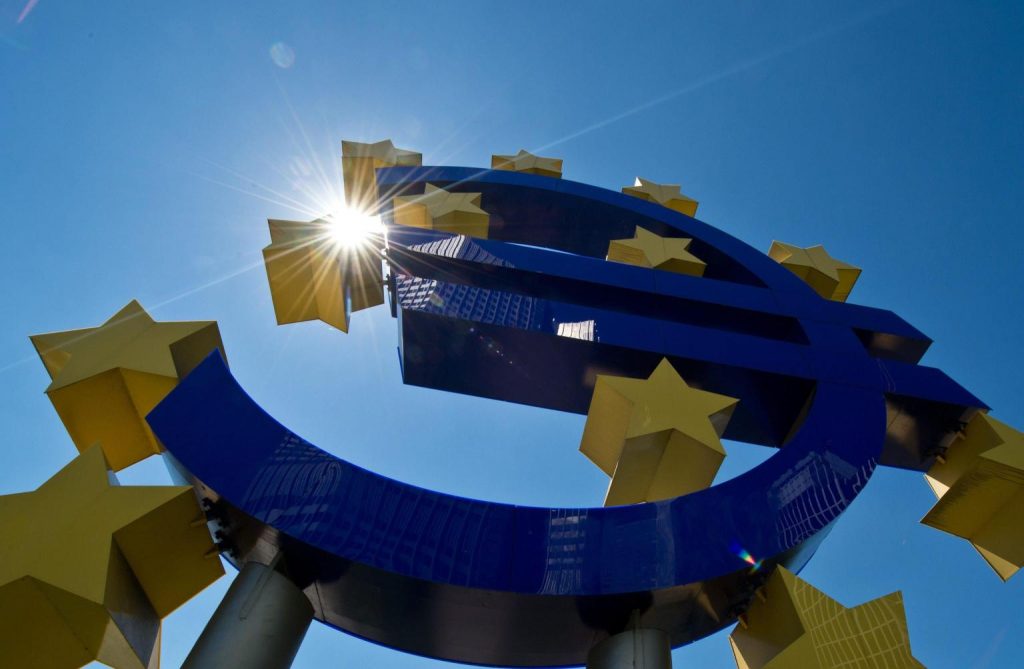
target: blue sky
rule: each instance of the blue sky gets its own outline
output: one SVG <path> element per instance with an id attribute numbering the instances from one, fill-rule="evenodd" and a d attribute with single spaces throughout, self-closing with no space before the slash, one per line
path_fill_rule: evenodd
<path id="1" fill-rule="evenodd" d="M 312 442 L 390 477 L 459 494 L 524 504 L 599 505 L 607 480 L 577 452 L 581 417 L 401 386 L 394 323 L 383 309 L 358 313 L 347 337 L 318 323 L 276 327 L 260 256 L 268 217 L 302 218 L 322 207 L 338 183 L 340 139 L 393 139 L 398 146 L 422 151 L 428 164 L 486 165 L 490 155 L 527 148 L 564 158 L 566 178 L 617 189 L 637 176 L 679 184 L 701 203 L 698 217 L 766 251 L 773 238 L 802 245 L 824 243 L 834 255 L 865 268 L 850 301 L 894 310 L 936 340 L 924 363 L 941 368 L 990 404 L 1001 420 L 1023 427 L 1021 220 L 1024 196 L 1024 7 L 1020 3 L 906 2 L 426 3 L 71 3 L 0 0 L 0 199 L 7 246 L 0 269 L 0 422 L 6 434 L 0 494 L 35 488 L 74 455 L 73 447 L 43 393 L 47 380 L 26 335 L 97 324 L 136 297 L 159 319 L 217 319 L 239 381 L 269 412 Z M 920 474 L 880 470 L 802 575 L 847 605 L 903 589 L 915 655 L 929 667 L 1002 667 L 1024 665 L 1024 576 L 1003 585 L 966 543 L 916 524 L 933 502 Z M 294 666 L 449 667 L 384 649 L 314 624 Z M 227 577 L 165 621 L 164 666 L 178 666 L 225 589 Z M 676 666 L 733 667 L 723 634 L 675 651 Z M 731 443 L 725 478 L 766 456 L 759 447 Z M 125 482 L 167 482 L 161 463 L 153 459 L 124 474 Z"/>

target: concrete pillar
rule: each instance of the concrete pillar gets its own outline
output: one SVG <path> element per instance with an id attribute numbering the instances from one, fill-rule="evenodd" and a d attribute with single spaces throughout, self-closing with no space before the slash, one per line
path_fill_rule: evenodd
<path id="1" fill-rule="evenodd" d="M 634 628 L 612 636 L 598 644 L 590 651 L 587 661 L 587 669 L 672 669 L 670 638 L 665 632 L 656 629 Z"/>
<path id="2" fill-rule="evenodd" d="M 229 667 L 244 667 L 248 669 L 289 669 L 313 617 L 313 608 L 303 592 L 286 577 L 270 567 L 251 561 L 242 568 L 184 663 L 181 669 L 223 669 Z"/>

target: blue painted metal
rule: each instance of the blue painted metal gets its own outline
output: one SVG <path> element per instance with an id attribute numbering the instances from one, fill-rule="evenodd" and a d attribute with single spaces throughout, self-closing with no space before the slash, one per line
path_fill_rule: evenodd
<path id="1" fill-rule="evenodd" d="M 553 509 L 512 506 L 450 496 L 393 481 L 348 463 L 303 441 L 263 412 L 236 383 L 218 355 L 208 358 L 148 416 L 151 426 L 205 498 L 214 502 L 240 557 L 262 559 L 281 549 L 290 576 L 307 591 L 320 620 L 363 637 L 408 651 L 456 661 L 497 665 L 552 666 L 581 664 L 595 640 L 620 630 L 634 608 L 644 612 L 644 624 L 666 629 L 676 646 L 706 635 L 730 623 L 758 577 L 736 555 L 736 546 L 799 570 L 826 529 L 863 487 L 873 469 L 884 429 L 884 401 L 876 391 L 822 381 L 814 400 L 814 409 L 798 435 L 774 457 L 746 474 L 711 489 L 666 502 L 610 508 Z"/>
<path id="2" fill-rule="evenodd" d="M 378 170 L 381 192 L 416 193 L 428 181 L 456 190 L 484 192 L 483 207 L 492 215 L 491 240 L 471 240 L 437 232 L 389 227 L 388 242 L 392 307 L 399 321 L 401 370 L 407 383 L 585 413 L 596 372 L 645 377 L 665 355 L 689 382 L 741 399 L 726 437 L 783 447 L 760 467 L 710 489 L 665 502 L 610 508 L 547 509 L 496 504 L 424 490 L 376 475 L 312 446 L 274 421 L 243 392 L 218 356 L 210 356 L 148 416 L 151 427 L 198 490 L 214 503 L 238 559 L 261 559 L 281 550 L 290 576 L 306 589 L 320 621 L 401 650 L 457 661 L 492 665 L 553 666 L 581 664 L 594 643 L 621 630 L 635 608 L 646 626 L 665 629 L 677 646 L 729 625 L 748 601 L 763 572 L 751 572 L 736 554 L 738 546 L 771 564 L 799 570 L 880 463 L 921 469 L 970 413 L 985 405 L 939 371 L 916 365 L 930 340 L 890 312 L 824 301 L 794 276 L 749 246 L 697 220 L 637 199 L 578 183 L 516 173 L 429 167 Z M 708 262 L 707 277 L 696 278 L 604 262 L 608 239 L 630 237 L 636 224 L 661 234 L 693 237 L 692 252 Z"/>

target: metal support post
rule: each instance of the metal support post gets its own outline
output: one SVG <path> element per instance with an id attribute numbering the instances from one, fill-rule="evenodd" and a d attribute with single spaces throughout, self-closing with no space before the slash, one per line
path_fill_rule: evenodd
<path id="1" fill-rule="evenodd" d="M 633 628 L 612 636 L 592 648 L 587 659 L 587 669 L 671 669 L 672 663 L 669 636 L 663 630 L 644 628 Z"/>
<path id="2" fill-rule="evenodd" d="M 271 567 L 250 561 L 240 571 L 184 663 L 181 669 L 223 669 L 227 667 L 244 667 L 248 669 L 289 669 L 313 617 L 312 605 L 300 589 L 286 577 Z"/>

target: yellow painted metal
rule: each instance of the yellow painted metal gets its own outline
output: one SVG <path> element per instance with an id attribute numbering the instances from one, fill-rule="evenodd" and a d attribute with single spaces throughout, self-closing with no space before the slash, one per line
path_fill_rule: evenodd
<path id="1" fill-rule="evenodd" d="M 720 438 L 739 400 L 689 387 L 668 361 L 664 358 L 647 380 L 598 374 L 579 450 L 612 478 L 605 500 L 605 506 L 628 504 L 676 497 L 710 486 L 725 455 Z"/>
<path id="2" fill-rule="evenodd" d="M 902 596 L 898 591 L 852 608 L 846 608 L 779 565 L 730 636 L 735 662 L 740 669 L 830 669 L 837 667 L 852 669 L 923 669 L 923 665 L 912 656 Z"/>
<path id="3" fill-rule="evenodd" d="M 677 184 L 662 184 L 637 177 L 632 187 L 627 186 L 622 188 L 623 193 L 659 204 L 692 217 L 695 216 L 699 202 L 681 193 L 681 187 Z"/>
<path id="4" fill-rule="evenodd" d="M 30 338 L 51 378 L 47 394 L 79 451 L 99 442 L 112 466 L 118 471 L 161 450 L 144 417 L 177 383 L 215 348 L 226 358 L 217 325 L 215 321 L 155 322 L 138 302 L 134 300 L 99 327 L 55 333 L 35 335 Z"/>
<path id="5" fill-rule="evenodd" d="M 547 157 L 538 156 L 521 149 L 516 155 L 492 155 L 491 165 L 492 169 L 521 172 L 558 178 L 562 177 L 563 160 Z"/>
<path id="6" fill-rule="evenodd" d="M 1024 468 L 1024 434 L 985 414 L 979 413 L 972 418 L 961 437 L 946 452 L 943 462 L 936 462 L 926 474 L 926 480 L 938 498 L 937 502 L 920 522 L 969 541 L 1003 580 L 1007 580 L 1024 565 Z"/>
<path id="7" fill-rule="evenodd" d="M 853 288 L 861 273 L 861 269 L 855 266 L 838 260 L 829 255 L 824 247 L 820 245 L 804 248 L 776 241 L 773 241 L 768 255 L 809 284 L 814 290 L 827 299 L 845 302 Z"/>
<path id="8" fill-rule="evenodd" d="M 342 140 L 342 165 L 346 203 L 349 207 L 365 212 L 376 213 L 379 200 L 387 199 L 385 193 L 378 198 L 375 169 L 396 166 L 422 166 L 422 155 L 416 152 L 396 148 L 390 139 L 374 143 L 364 143 Z"/>
<path id="9" fill-rule="evenodd" d="M 271 244 L 262 250 L 277 322 L 283 324 L 314 320 L 320 320 L 347 333 L 351 313 L 382 304 L 384 300 L 382 272 L 379 254 L 372 244 L 347 247 L 337 244 L 330 235 L 328 222 L 323 220 L 304 222 L 270 219 L 268 223 L 271 236 Z"/>
<path id="10" fill-rule="evenodd" d="M 706 264 L 687 250 L 693 240 L 686 238 L 662 237 L 637 225 L 633 238 L 614 240 L 610 242 L 606 259 L 613 261 L 696 276 L 703 276 Z"/>
<path id="11" fill-rule="evenodd" d="M 0 496 L 0 587 L 0 657 L 8 667 L 78 667 L 94 660 L 119 668 L 151 668 L 159 666 L 160 620 L 222 575 L 224 570 L 215 552 L 209 557 L 213 544 L 201 512 L 191 486 L 118 486 L 99 445 L 82 453 L 34 492 Z"/>
<path id="12" fill-rule="evenodd" d="M 427 183 L 424 194 L 416 196 L 402 196 L 394 198 L 394 222 L 402 225 L 444 231 L 479 238 L 487 238 L 489 227 L 489 215 L 480 208 L 482 193 L 454 193 Z"/>

